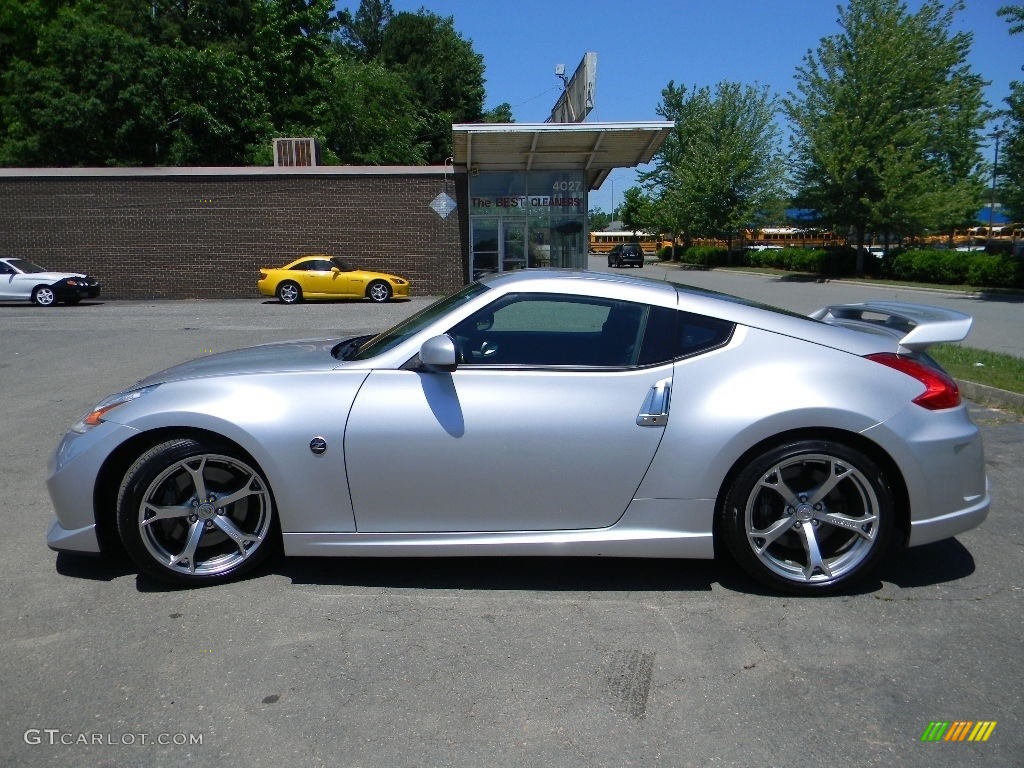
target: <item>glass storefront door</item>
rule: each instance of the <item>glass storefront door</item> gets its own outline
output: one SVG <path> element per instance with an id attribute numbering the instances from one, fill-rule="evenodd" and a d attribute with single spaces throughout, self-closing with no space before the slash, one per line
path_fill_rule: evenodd
<path id="1" fill-rule="evenodd" d="M 527 264 L 526 253 L 526 222 L 519 220 L 502 219 L 500 225 L 502 250 L 501 254 L 502 262 L 502 271 L 525 268 Z"/>
<path id="2" fill-rule="evenodd" d="M 470 279 L 477 279 L 485 274 L 532 267 L 563 267 L 585 269 L 587 264 L 586 231 L 586 193 L 583 173 L 578 171 L 504 172 L 481 173 L 470 178 Z"/>
<path id="3" fill-rule="evenodd" d="M 499 271 L 499 219 L 495 217 L 474 217 L 472 221 L 470 279 L 475 280 L 486 274 Z"/>

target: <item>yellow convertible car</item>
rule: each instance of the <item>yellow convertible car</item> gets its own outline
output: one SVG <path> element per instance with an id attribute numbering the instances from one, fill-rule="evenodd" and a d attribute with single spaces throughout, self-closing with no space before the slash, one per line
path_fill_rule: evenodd
<path id="1" fill-rule="evenodd" d="M 375 302 L 385 302 L 395 298 L 408 298 L 410 284 L 408 280 L 394 275 L 358 269 L 341 259 L 323 254 L 312 254 L 303 256 L 280 268 L 261 268 L 257 286 L 261 295 L 269 297 L 276 296 L 283 304 L 294 304 L 305 300 L 343 298 L 367 298 Z"/>

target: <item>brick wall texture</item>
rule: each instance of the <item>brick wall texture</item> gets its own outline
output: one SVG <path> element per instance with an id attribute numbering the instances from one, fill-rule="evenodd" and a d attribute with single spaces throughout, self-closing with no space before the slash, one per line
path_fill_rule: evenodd
<path id="1" fill-rule="evenodd" d="M 196 175 L 178 172 L 171 175 L 44 175 L 0 176 L 0 255 L 25 257 L 53 270 L 86 272 L 102 281 L 101 299 L 241 298 L 259 296 L 255 286 L 260 266 L 281 266 L 304 253 L 326 253 L 346 258 L 363 268 L 397 274 L 411 279 L 413 295 L 440 295 L 465 283 L 468 254 L 468 219 L 465 202 L 465 176 L 427 172 L 361 171 L 350 174 L 333 173 Z M 428 205 L 444 189 L 460 202 L 457 211 L 442 219 Z"/>

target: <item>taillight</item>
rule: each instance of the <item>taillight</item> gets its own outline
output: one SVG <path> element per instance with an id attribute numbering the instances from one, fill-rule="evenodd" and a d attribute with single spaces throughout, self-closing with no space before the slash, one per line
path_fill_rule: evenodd
<path id="1" fill-rule="evenodd" d="M 925 391 L 911 401 L 929 410 L 936 410 L 957 407 L 961 402 L 959 387 L 949 375 L 942 371 L 924 364 L 912 358 L 905 357 L 892 353 L 879 353 L 866 356 L 871 360 L 902 372 L 912 377 L 925 386 Z"/>

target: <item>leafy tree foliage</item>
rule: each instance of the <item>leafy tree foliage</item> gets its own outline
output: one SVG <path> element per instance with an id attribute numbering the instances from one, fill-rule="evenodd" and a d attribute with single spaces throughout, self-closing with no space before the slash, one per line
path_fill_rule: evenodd
<path id="1" fill-rule="evenodd" d="M 731 236 L 740 228 L 757 220 L 759 214 L 781 195 L 784 168 L 778 147 L 778 129 L 774 119 L 777 101 L 765 88 L 723 82 L 714 87 L 679 88 L 671 81 L 663 91 L 658 114 L 675 123 L 675 127 L 655 159 L 654 170 L 642 177 L 651 199 L 638 208 L 642 228 L 688 237 L 709 236 Z"/>
<path id="2" fill-rule="evenodd" d="M 981 200 L 979 133 L 985 119 L 981 80 L 965 63 L 972 35 L 950 32 L 955 12 L 963 7 L 958 3 L 946 10 L 939 0 L 925 0 L 916 14 L 910 14 L 901 0 L 852 0 L 839 13 L 840 33 L 822 39 L 816 51 L 807 53 L 796 74 L 797 89 L 783 103 L 793 128 L 793 152 L 801 204 L 819 210 L 832 225 L 852 230 L 861 246 L 867 231 L 910 234 L 969 221 Z M 862 253 L 856 269 L 863 273 Z"/>
<path id="3" fill-rule="evenodd" d="M 619 216 L 625 227 L 635 233 L 646 229 L 652 217 L 652 202 L 640 187 L 631 187 L 626 189 L 623 197 L 623 201 L 618 211 Z"/>
<path id="4" fill-rule="evenodd" d="M 1002 181 L 1000 196 L 1014 221 L 1024 221 L 1024 82 L 1014 81 L 1011 85 L 1010 95 L 1006 99 L 1007 109 L 1005 114 L 1007 127 L 1007 131 L 1002 149 L 999 171 Z M 1010 25 L 1010 35 L 1024 34 L 1024 5 L 1003 6 L 998 12 L 1001 17 L 1005 17 Z"/>
<path id="5" fill-rule="evenodd" d="M 385 32 L 394 13 L 390 0 L 363 0 L 354 15 L 347 9 L 341 11 L 339 18 L 341 25 L 341 38 L 348 49 L 361 59 L 367 61 L 377 58 L 381 52 Z"/>
<path id="6" fill-rule="evenodd" d="M 441 163 L 452 153 L 450 127 L 454 123 L 474 123 L 483 121 L 484 67 L 482 56 L 474 52 L 471 45 L 458 34 L 451 17 L 444 18 L 422 10 L 415 14 L 403 12 L 393 16 L 385 31 L 380 57 L 385 66 L 402 72 L 408 80 L 422 105 L 431 162 Z"/>
<path id="7" fill-rule="evenodd" d="M 512 118 L 507 103 L 484 115 L 483 61 L 457 33 L 451 21 L 426 12 L 394 15 L 389 0 L 362 0 L 356 12 L 336 12 L 334 0 L 3 0 L 0 4 L 0 166 L 229 165 L 272 162 L 271 139 L 276 136 L 315 136 L 329 162 L 370 164 L 442 162 L 450 153 L 450 123 Z"/>
<path id="8" fill-rule="evenodd" d="M 606 212 L 597 206 L 588 210 L 588 228 L 591 232 L 603 230 L 607 228 L 613 218 L 612 214 Z"/>

